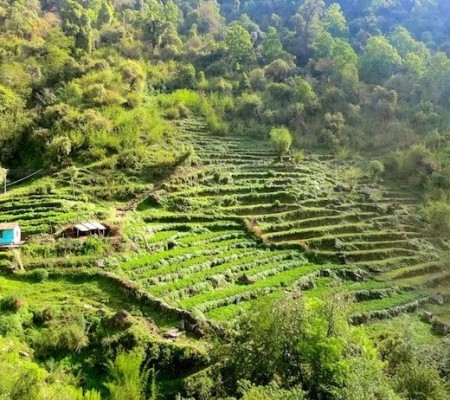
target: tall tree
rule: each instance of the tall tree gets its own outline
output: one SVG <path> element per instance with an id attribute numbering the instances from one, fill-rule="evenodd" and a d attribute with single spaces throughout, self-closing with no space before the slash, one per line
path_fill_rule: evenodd
<path id="1" fill-rule="evenodd" d="M 292 58 L 283 48 L 281 41 L 278 36 L 277 30 L 273 27 L 270 27 L 266 33 L 262 41 L 261 46 L 261 54 L 265 63 L 268 64 L 277 59 L 288 59 Z"/>
<path id="2" fill-rule="evenodd" d="M 172 26 L 177 26 L 181 19 L 182 15 L 180 10 L 173 0 L 168 0 L 166 4 L 164 4 L 158 0 L 149 0 L 145 5 L 142 14 L 140 14 L 141 25 L 146 39 L 149 40 L 153 50 L 159 45 L 162 35 Z"/>
<path id="3" fill-rule="evenodd" d="M 66 34 L 74 37 L 76 47 L 84 50 L 89 53 L 92 51 L 92 33 L 91 20 L 87 12 L 79 3 L 74 0 L 64 0 L 61 9 L 61 15 L 63 19 L 63 28 Z"/>
<path id="4" fill-rule="evenodd" d="M 324 0 L 305 0 L 298 10 L 298 11 L 293 18 L 293 22 L 296 30 L 296 49 L 295 53 L 299 62 L 302 64 L 306 64 L 311 56 L 312 46 L 315 36 L 321 28 L 320 21 L 320 17 L 324 11 L 325 5 Z"/>
<path id="5" fill-rule="evenodd" d="M 227 53 L 231 63 L 234 68 L 248 68 L 255 62 L 256 58 L 251 38 L 249 32 L 237 23 L 232 23 L 228 28 L 225 42 L 227 49 Z"/>
<path id="6" fill-rule="evenodd" d="M 337 3 L 333 3 L 326 9 L 324 17 L 324 25 L 325 29 L 335 37 L 347 38 L 349 31 L 346 19 L 344 14 L 341 9 L 341 6 Z"/>
<path id="7" fill-rule="evenodd" d="M 402 60 L 397 51 L 388 41 L 385 37 L 379 36 L 371 38 L 368 40 L 364 50 L 365 52 L 361 58 L 360 65 L 360 73 L 365 82 L 378 84 L 382 83 L 395 72 L 396 72 L 401 65 Z"/>

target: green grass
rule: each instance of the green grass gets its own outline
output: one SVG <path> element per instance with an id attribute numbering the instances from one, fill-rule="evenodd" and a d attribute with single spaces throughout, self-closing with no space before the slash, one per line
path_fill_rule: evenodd
<path id="1" fill-rule="evenodd" d="M 82 279 L 69 276 L 53 279 L 43 282 L 36 282 L 29 280 L 0 276 L 0 297 L 16 296 L 25 300 L 26 304 L 35 309 L 41 309 L 57 305 L 69 305 L 74 308 L 82 310 L 89 306 L 97 308 L 106 308 L 110 313 L 124 308 L 138 314 L 141 314 L 138 304 L 128 299 L 118 290 L 117 285 L 110 282 L 99 280 Z"/>
<path id="2" fill-rule="evenodd" d="M 356 312 L 367 312 L 377 310 L 387 310 L 393 307 L 399 306 L 418 300 L 423 299 L 427 297 L 425 292 L 415 291 L 399 293 L 395 296 L 377 300 L 367 301 L 356 303 L 352 309 Z"/>
<path id="3" fill-rule="evenodd" d="M 371 337 L 376 338 L 381 336 L 385 336 L 389 334 L 394 336 L 403 335 L 407 338 L 410 337 L 419 345 L 426 345 L 437 344 L 441 341 L 441 337 L 433 333 L 430 325 L 422 321 L 419 315 L 414 314 L 410 315 L 403 315 L 392 318 L 387 324 L 386 321 L 376 322 L 366 325 L 365 329 Z"/>
<path id="4" fill-rule="evenodd" d="M 232 239 L 229 240 L 221 241 L 187 247 L 181 247 L 152 254 L 148 254 L 132 259 L 123 263 L 121 266 L 124 270 L 132 270 L 138 267 L 153 266 L 158 262 L 165 260 L 171 260 L 171 262 L 176 262 L 176 257 L 184 256 L 191 257 L 195 254 L 201 254 L 205 251 L 219 249 L 225 250 L 234 247 L 242 248 L 251 247 L 256 243 L 252 240 Z"/>

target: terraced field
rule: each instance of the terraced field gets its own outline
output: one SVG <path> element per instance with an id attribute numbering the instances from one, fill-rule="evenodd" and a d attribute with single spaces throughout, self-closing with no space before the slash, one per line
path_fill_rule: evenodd
<path id="1" fill-rule="evenodd" d="M 402 312 L 415 310 L 428 296 L 426 281 L 429 267 L 435 268 L 438 277 L 445 273 L 444 253 L 426 238 L 414 216 L 416 199 L 400 188 L 387 188 L 363 178 L 351 191 L 344 183 L 346 168 L 328 157 L 309 156 L 297 166 L 287 159 L 280 161 L 266 141 L 247 141 L 238 137 L 215 137 L 208 134 L 200 120 L 181 123 L 186 143 L 193 143 L 198 159 L 194 166 L 184 169 L 162 185 L 138 206 L 137 217 L 141 222 L 135 231 L 145 232 L 140 239 L 151 252 L 132 256 L 120 265 L 130 278 L 151 294 L 169 303 L 216 320 L 227 320 L 252 304 L 268 301 L 287 291 L 301 291 L 307 299 L 334 293 L 344 293 L 352 304 L 355 323 L 392 316 Z M 411 285 L 398 278 L 396 271 L 408 272 L 422 282 Z"/>
<path id="2" fill-rule="evenodd" d="M 277 298 L 287 291 L 300 293 L 308 300 L 339 293 L 349 299 L 355 324 L 388 318 L 426 306 L 444 320 L 450 313 L 446 308 L 425 304 L 430 295 L 441 293 L 450 300 L 448 285 L 448 254 L 429 237 L 415 217 L 416 199 L 402 188 L 386 187 L 363 178 L 350 189 L 345 182 L 346 166 L 326 156 L 308 156 L 297 166 L 287 158 L 281 160 L 273 152 L 268 141 L 245 140 L 239 137 L 215 137 L 209 134 L 201 121 L 187 120 L 180 124 L 184 142 L 195 147 L 191 165 L 182 165 L 167 179 L 150 185 L 137 178 L 115 177 L 109 181 L 105 174 L 114 174 L 114 169 L 107 172 L 91 167 L 81 168 L 76 181 L 72 182 L 63 172 L 14 189 L 0 200 L 0 221 L 19 221 L 29 243 L 22 248 L 21 260 L 26 271 L 44 267 L 50 271 L 79 269 L 113 273 L 174 310 L 178 316 L 183 309 L 212 321 L 228 321 L 242 310 Z M 93 249 L 85 247 L 76 240 L 62 242 L 48 236 L 66 225 L 88 219 L 97 219 L 123 227 L 123 236 L 104 239 L 105 244 Z M 14 256 L 4 253 L 0 257 L 0 265 L 10 263 Z M 123 199 L 110 198 L 115 189 L 121 191 Z"/>
<path id="3" fill-rule="evenodd" d="M 62 227 L 67 224 L 94 217 L 108 215 L 108 210 L 98 204 L 93 204 L 89 202 L 87 196 L 82 197 L 78 191 L 74 193 L 72 188 L 68 186 L 65 177 L 61 174 L 57 174 L 51 178 L 47 178 L 39 179 L 34 182 L 13 190 L 5 195 L 0 196 L 0 221 L 5 222 L 19 222 L 25 237 L 38 234 L 52 234 Z M 86 173 L 81 173 L 80 179 L 81 181 Z M 57 183 L 62 187 L 56 188 Z"/>

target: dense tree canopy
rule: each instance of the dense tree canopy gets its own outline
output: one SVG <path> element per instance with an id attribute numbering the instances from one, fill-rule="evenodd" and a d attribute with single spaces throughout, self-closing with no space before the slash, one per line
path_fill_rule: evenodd
<path id="1" fill-rule="evenodd" d="M 409 147 L 434 130 L 439 133 L 445 146 L 448 121 L 445 114 L 450 92 L 450 62 L 446 52 L 450 47 L 446 34 L 447 8 L 441 1 L 415 2 L 398 0 L 389 3 L 369 0 L 363 2 L 306 0 L 286 1 L 165 1 L 146 0 L 135 2 L 66 0 L 62 2 L 30 1 L 1 3 L 0 78 L 1 115 L 0 124 L 1 157 L 4 163 L 40 163 L 43 156 L 53 152 L 57 143 L 71 142 L 70 158 L 85 154 L 110 155 L 116 151 L 118 123 L 114 107 L 136 125 L 137 119 L 130 114 L 148 114 L 149 94 L 183 88 L 202 91 L 205 96 L 213 98 L 209 112 L 210 126 L 219 132 L 228 129 L 241 133 L 265 136 L 272 126 L 283 125 L 290 129 L 296 143 L 337 149 L 350 146 L 358 150 L 374 147 L 373 136 L 382 148 Z M 330 126 L 328 114 L 341 113 L 345 123 L 338 131 Z M 138 136 L 137 127 L 125 124 L 121 129 Z M 397 132 L 409 131 L 408 140 L 398 141 Z M 127 140 L 131 147 L 137 141 Z"/>

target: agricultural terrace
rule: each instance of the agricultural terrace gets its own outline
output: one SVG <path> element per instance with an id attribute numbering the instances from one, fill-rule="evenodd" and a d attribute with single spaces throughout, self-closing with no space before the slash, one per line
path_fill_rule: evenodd
<path id="1" fill-rule="evenodd" d="M 337 293 L 349 300 L 354 324 L 389 318 L 427 306 L 442 319 L 447 319 L 448 310 L 427 303 L 430 296 L 439 292 L 449 296 L 442 285 L 449 280 L 444 261 L 446 253 L 424 233 L 415 217 L 416 201 L 412 194 L 401 188 L 386 187 L 365 177 L 349 182 L 348 166 L 327 156 L 307 156 L 297 165 L 287 158 L 281 161 L 272 150 L 268 141 L 246 140 L 240 137 L 216 137 L 208 133 L 202 120 L 188 119 L 179 123 L 183 143 L 193 148 L 185 162 L 169 173 L 159 173 L 156 178 L 143 170 L 142 176 L 132 176 L 104 165 L 92 165 L 80 168 L 75 177 L 66 170 L 15 189 L 0 198 L 0 220 L 20 222 L 27 242 L 20 250 L 0 254 L 0 264 L 6 268 L 15 268 L 37 276 L 48 274 L 56 279 L 75 274 L 87 274 L 92 281 L 107 273 L 134 296 L 143 294 L 160 309 L 144 313 L 164 330 L 181 323 L 185 311 L 191 317 L 221 322 L 233 319 L 243 309 L 279 298 L 287 291 L 302 294 L 307 299 L 321 298 Z M 59 238 L 54 235 L 67 225 L 91 219 L 105 222 L 117 228 L 113 237 L 79 239 Z M 163 308 L 172 310 L 168 318 L 160 312 L 161 303 Z"/>
<path id="2" fill-rule="evenodd" d="M 414 216 L 416 199 L 405 190 L 375 184 L 366 177 L 359 179 L 350 190 L 346 189 L 347 167 L 327 156 L 307 156 L 298 166 L 286 159 L 281 162 L 266 141 L 245 140 L 239 137 L 215 137 L 209 134 L 201 121 L 186 120 L 181 123 L 185 143 L 192 143 L 194 148 L 193 165 L 183 169 L 155 189 L 147 199 L 138 205 L 136 215 L 140 222 L 132 234 L 150 250 L 119 261 L 121 270 L 146 291 L 168 303 L 214 320 L 226 321 L 250 306 L 275 299 L 286 291 L 301 292 L 308 298 L 322 297 L 334 293 L 341 293 L 352 303 L 354 323 L 360 323 L 394 316 L 404 312 L 417 310 L 433 291 L 431 287 L 435 281 L 446 277 L 443 251 L 420 231 L 420 225 Z M 431 267 L 434 272 L 430 282 L 428 273 Z M 414 277 L 415 281 L 410 283 L 404 276 Z"/>

